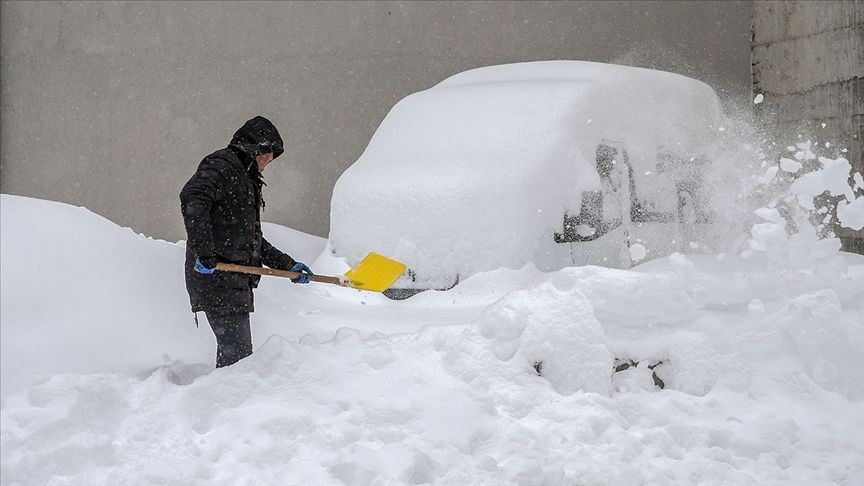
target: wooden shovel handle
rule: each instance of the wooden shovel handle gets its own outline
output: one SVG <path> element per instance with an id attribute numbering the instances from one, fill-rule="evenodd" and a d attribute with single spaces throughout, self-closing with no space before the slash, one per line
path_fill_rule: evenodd
<path id="1" fill-rule="evenodd" d="M 261 275 L 277 276 L 292 279 L 299 278 L 304 273 L 290 271 L 267 268 L 226 263 L 217 263 L 215 270 L 239 273 Z M 347 281 L 334 276 L 312 275 L 307 275 L 310 281 L 333 284 L 343 286 L 345 286 Z M 346 286 L 351 286 L 349 282 Z"/>

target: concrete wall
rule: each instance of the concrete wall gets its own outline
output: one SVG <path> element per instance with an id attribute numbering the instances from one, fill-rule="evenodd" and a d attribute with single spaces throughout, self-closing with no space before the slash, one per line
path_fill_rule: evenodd
<path id="1" fill-rule="evenodd" d="M 845 155 L 857 171 L 864 173 L 864 0 L 809 2 L 805 1 L 757 2 L 753 3 L 753 18 L 752 59 L 754 92 L 765 94 L 765 102 L 757 106 L 757 116 L 791 134 L 797 132 L 815 136 L 821 142 L 830 141 L 837 148 L 847 148 Z M 864 254 L 864 232 L 835 227 L 835 232 L 843 239 L 845 249 Z"/>
<path id="2" fill-rule="evenodd" d="M 185 238 L 176 195 L 203 156 L 227 144 L 233 131 L 254 114 L 263 114 L 275 122 L 286 143 L 286 153 L 266 170 L 266 219 L 322 236 L 328 235 L 330 194 L 337 177 L 360 155 L 386 112 L 403 96 L 429 87 L 456 72 L 486 65 L 533 60 L 564 59 L 616 61 L 674 71 L 703 79 L 733 99 L 750 99 L 749 37 L 751 2 L 601 2 L 293 2 L 152 2 L 2 2 L 0 14 L 0 59 L 0 191 L 80 204 L 138 231 L 170 240 Z"/>

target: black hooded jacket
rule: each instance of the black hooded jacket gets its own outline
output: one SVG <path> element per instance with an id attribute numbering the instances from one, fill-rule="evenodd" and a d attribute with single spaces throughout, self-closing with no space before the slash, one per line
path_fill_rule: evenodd
<path id="1" fill-rule="evenodd" d="M 262 189 L 264 184 L 255 160 L 256 155 L 272 152 L 275 159 L 283 153 L 283 143 L 275 126 L 266 118 L 258 116 L 248 121 L 235 133 L 229 146 L 205 157 L 180 193 L 181 208 L 187 233 L 185 268 L 186 284 L 193 312 L 250 312 L 254 310 L 253 290 L 261 277 L 219 271 L 207 276 L 194 271 L 195 258 L 215 257 L 216 261 L 255 266 L 266 265 L 271 268 L 290 269 L 295 262 L 291 257 L 275 248 L 263 238 L 260 223 L 260 211 L 263 206 Z"/>

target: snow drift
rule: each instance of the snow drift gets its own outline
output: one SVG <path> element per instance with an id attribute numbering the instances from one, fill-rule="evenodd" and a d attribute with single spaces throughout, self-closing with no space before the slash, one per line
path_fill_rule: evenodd
<path id="1" fill-rule="evenodd" d="M 214 341 L 204 319 L 202 328 L 195 328 L 183 277 L 183 246 L 145 237 L 82 208 L 54 202 L 3 194 L 0 206 L 0 238 L 2 305 L 0 312 L 0 365 L 2 396 L 31 384 L 38 378 L 66 372 L 137 371 L 159 366 L 165 361 L 211 362 L 214 357 Z M 324 240 L 265 222 L 262 229 L 273 244 L 291 250 L 298 259 L 312 261 L 323 248 Z M 273 305 L 265 295 L 258 295 L 264 306 Z"/>
<path id="2" fill-rule="evenodd" d="M 588 266 L 543 273 L 532 266 L 479 273 L 448 292 L 427 292 L 400 303 L 346 289 L 265 280 L 253 319 L 256 353 L 234 367 L 212 371 L 212 337 L 191 324 L 182 284 L 180 247 L 138 236 L 78 207 L 3 195 L 2 200 L 2 380 L 25 388 L 5 394 L 0 411 L 0 472 L 4 484 L 534 484 L 857 483 L 864 480 L 864 445 L 853 431 L 863 428 L 864 258 L 837 252 L 836 240 L 820 240 L 810 233 L 792 235 L 770 251 L 704 256 L 672 255 L 627 271 Z M 631 360 L 638 366 L 613 374 L 615 358 Z M 663 362 L 654 369 L 666 388 L 655 387 L 649 364 Z M 32 385 L 21 381 L 40 374 L 52 375 Z M 338 265 L 325 253 L 314 265 Z M 62 255 L 58 262 L 44 262 L 44 255 Z"/>

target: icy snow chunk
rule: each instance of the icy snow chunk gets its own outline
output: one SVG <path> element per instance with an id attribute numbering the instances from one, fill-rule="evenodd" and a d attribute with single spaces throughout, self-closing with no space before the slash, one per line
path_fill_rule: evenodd
<path id="1" fill-rule="evenodd" d="M 647 253 L 646 249 L 642 244 L 637 243 L 630 246 L 629 250 L 631 259 L 634 262 L 638 262 L 644 259 Z"/>
<path id="2" fill-rule="evenodd" d="M 864 226 L 864 196 L 855 199 L 853 202 L 849 203 L 846 201 L 839 201 L 837 208 L 837 216 L 842 226 L 855 230 L 861 230 Z"/>
<path id="3" fill-rule="evenodd" d="M 474 324 L 483 336 L 489 339 L 496 357 L 505 361 L 516 359 L 524 363 L 526 369 L 532 369 L 536 363 L 542 363 L 542 375 L 560 393 L 569 395 L 578 390 L 604 394 L 608 393 L 613 360 L 610 352 L 604 344 L 604 330 L 594 315 L 593 306 L 587 297 L 578 289 L 562 290 L 550 283 L 545 283 L 537 287 L 512 292 L 485 310 Z"/>
<path id="4" fill-rule="evenodd" d="M 751 249 L 759 251 L 768 251 L 779 250 L 784 246 L 788 236 L 784 225 L 772 223 L 763 223 L 754 225 L 751 229 L 752 240 L 749 242 Z"/>
<path id="5" fill-rule="evenodd" d="M 751 230 L 752 239 L 748 243 L 753 250 L 762 251 L 769 251 L 778 250 L 784 246 L 788 238 L 785 221 L 776 209 L 772 208 L 760 208 L 755 211 L 755 215 L 769 222 L 754 224 Z"/>
<path id="6" fill-rule="evenodd" d="M 801 169 L 802 165 L 800 162 L 791 159 L 785 158 L 780 158 L 780 165 L 781 169 L 785 171 L 785 172 L 794 173 Z"/>
<path id="7" fill-rule="evenodd" d="M 590 237 L 596 233 L 596 229 L 588 225 L 576 225 L 575 230 L 580 236 L 585 237 Z"/>
<path id="8" fill-rule="evenodd" d="M 755 209 L 754 214 L 767 221 L 775 223 L 779 223 L 783 221 L 783 219 L 779 212 L 776 208 L 760 208 L 756 210 Z"/>
<path id="9" fill-rule="evenodd" d="M 774 164 L 766 169 L 765 174 L 761 177 L 757 179 L 757 183 L 764 184 L 770 184 L 774 179 L 778 173 L 779 167 Z"/>
<path id="10" fill-rule="evenodd" d="M 863 178 L 860 172 L 856 172 L 853 177 L 853 179 L 855 182 L 855 186 L 859 189 L 864 190 L 864 176 Z"/>
<path id="11" fill-rule="evenodd" d="M 848 178 L 852 168 L 847 159 L 841 157 L 834 159 L 818 157 L 822 167 L 818 170 L 802 176 L 791 185 L 790 192 L 798 197 L 799 204 L 806 209 L 815 209 L 813 198 L 827 191 L 834 196 L 845 195 L 848 200 L 853 200 L 855 196 L 848 183 Z"/>
<path id="12" fill-rule="evenodd" d="M 763 102 L 764 98 L 763 94 L 759 93 L 761 94 L 757 94 L 753 101 L 753 103 L 758 105 L 759 104 Z"/>
<path id="13" fill-rule="evenodd" d="M 812 143 L 809 139 L 805 142 L 797 143 L 797 146 L 800 150 L 795 153 L 795 158 L 799 160 L 815 160 L 816 158 L 815 154 L 811 151 Z"/>

